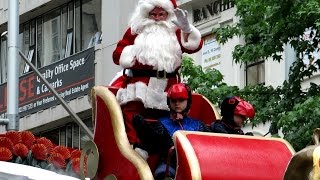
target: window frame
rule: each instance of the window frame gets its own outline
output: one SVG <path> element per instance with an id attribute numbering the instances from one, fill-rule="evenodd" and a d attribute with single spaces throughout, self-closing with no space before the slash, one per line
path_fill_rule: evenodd
<path id="1" fill-rule="evenodd" d="M 245 82 L 246 86 L 251 85 L 258 85 L 260 84 L 265 85 L 265 60 L 256 60 L 256 61 L 248 63 L 246 63 L 245 70 L 245 76 L 246 80 Z M 257 68 L 257 74 L 258 78 L 257 79 L 257 83 L 255 84 L 251 84 L 248 82 L 249 76 L 249 74 L 248 73 L 250 68 L 252 68 L 255 67 Z M 259 65 L 261 65 L 264 64 L 264 71 L 263 79 L 262 81 L 262 77 L 260 77 Z"/>
<path id="2" fill-rule="evenodd" d="M 35 52 L 34 54 L 35 50 L 35 45 L 31 46 L 30 45 L 28 53 L 27 58 L 29 62 L 32 62 L 32 60 L 34 56 Z M 24 71 L 23 69 L 23 74 L 25 74 L 29 72 L 30 70 L 30 66 L 26 63 L 25 62 Z"/>
<path id="3" fill-rule="evenodd" d="M 88 140 L 85 138 L 81 140 L 81 137 L 87 136 L 86 135 L 75 122 L 71 122 L 62 126 L 46 130 L 36 134 L 35 135 L 39 137 L 45 137 L 49 138 L 52 142 L 58 145 L 62 145 L 68 147 L 82 149 L 85 144 Z M 89 129 L 93 131 L 92 116 L 88 116 L 90 117 L 82 118 L 82 122 L 86 124 Z M 58 133 L 56 135 L 58 142 L 56 142 L 52 139 L 50 139 L 50 136 L 54 136 L 53 132 L 54 133 Z M 69 142 L 68 137 L 68 133 L 71 132 L 71 142 Z M 46 135 L 50 135 L 49 137 Z M 68 145 L 71 144 L 71 146 Z"/>

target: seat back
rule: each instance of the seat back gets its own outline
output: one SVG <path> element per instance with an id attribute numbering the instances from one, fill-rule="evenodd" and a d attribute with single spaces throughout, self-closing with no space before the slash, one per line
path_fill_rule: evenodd
<path id="1" fill-rule="evenodd" d="M 192 104 L 190 108 L 190 112 L 189 114 L 192 118 L 200 120 L 206 124 L 207 125 L 209 125 L 217 119 L 220 119 L 220 115 L 217 108 L 205 97 L 203 95 L 195 93 L 193 93 L 192 96 Z"/>
<path id="2" fill-rule="evenodd" d="M 249 136 L 197 132 L 177 131 L 174 135 L 174 141 L 177 154 L 177 167 L 176 180 L 185 180 L 198 179 L 207 180 L 211 179 L 228 180 L 282 180 L 287 166 L 294 152 L 293 148 L 284 140 L 279 138 L 265 138 Z"/>
<path id="3" fill-rule="evenodd" d="M 98 172 L 95 179 L 103 179 L 107 176 L 115 176 L 119 180 L 125 180 L 129 178 L 134 180 L 138 180 L 142 179 L 147 180 L 153 179 L 151 171 L 148 165 L 130 146 L 125 130 L 121 109 L 113 93 L 103 86 L 94 86 L 91 93 L 93 116 L 95 124 L 94 137 L 94 141 L 98 148 L 99 154 L 99 161 Z"/>
<path id="4" fill-rule="evenodd" d="M 200 94 L 194 93 L 192 93 L 192 104 L 190 108 L 189 116 L 195 119 L 200 120 L 206 124 L 207 125 L 209 125 L 217 119 L 219 119 L 221 118 L 218 108 L 211 103 L 206 97 Z M 118 91 L 119 87 L 115 86 L 108 86 L 108 88 L 112 93 L 116 95 L 117 91 Z"/>

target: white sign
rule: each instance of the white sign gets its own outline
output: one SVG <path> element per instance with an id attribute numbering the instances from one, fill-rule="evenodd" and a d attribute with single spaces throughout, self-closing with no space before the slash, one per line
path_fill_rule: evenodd
<path id="1" fill-rule="evenodd" d="M 203 38 L 204 42 L 204 44 L 202 50 L 202 67 L 203 69 L 210 68 L 214 68 L 218 70 L 220 70 L 221 58 L 221 48 L 219 44 L 212 34 Z"/>

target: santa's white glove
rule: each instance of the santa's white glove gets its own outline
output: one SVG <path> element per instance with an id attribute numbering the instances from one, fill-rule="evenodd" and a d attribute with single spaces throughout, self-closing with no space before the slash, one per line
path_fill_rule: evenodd
<path id="1" fill-rule="evenodd" d="M 148 157 L 148 152 L 140 148 L 136 147 L 134 150 L 145 160 L 147 160 L 149 156 Z"/>
<path id="2" fill-rule="evenodd" d="M 188 12 L 185 10 L 181 10 L 183 9 L 176 8 L 174 11 L 174 12 L 176 16 L 177 20 L 173 20 L 172 22 L 184 32 L 187 33 L 191 33 L 192 30 L 190 25 L 188 21 Z"/>

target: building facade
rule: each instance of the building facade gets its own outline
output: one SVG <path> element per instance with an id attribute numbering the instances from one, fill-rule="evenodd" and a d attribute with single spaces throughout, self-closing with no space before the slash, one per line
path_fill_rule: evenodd
<path id="1" fill-rule="evenodd" d="M 88 96 L 91 87 L 95 85 L 107 85 L 121 68 L 113 63 L 112 54 L 117 42 L 121 39 L 127 27 L 129 18 L 138 0 L 51 0 L 19 0 L 19 48 L 35 66 L 39 68 L 43 75 L 58 91 L 88 127 L 92 129 L 91 120 L 92 114 Z M 242 39 L 238 37 L 233 38 L 223 45 L 219 44 L 212 33 L 212 28 L 235 24 L 238 20 L 235 16 L 236 9 L 232 3 L 226 0 L 179 0 L 178 3 L 179 7 L 189 12 L 189 19 L 200 31 L 204 40 L 203 49 L 198 53 L 190 55 L 196 62 L 204 68 L 215 68 L 221 71 L 227 84 L 239 86 L 241 88 L 248 84 L 257 84 L 262 83 L 268 85 L 279 86 L 287 77 L 288 71 L 294 57 L 294 51 L 288 46 L 283 54 L 285 60 L 280 63 L 271 61 L 259 60 L 251 64 L 235 64 L 232 60 L 232 50 L 235 45 L 244 43 Z M 19 130 L 29 130 L 40 136 L 46 136 L 58 144 L 76 148 L 80 148 L 88 138 L 48 90 L 33 73 L 27 65 L 21 59 L 20 66 L 20 93 L 19 97 L 20 121 Z M 6 85 L 7 77 L 7 38 L 3 35 L 0 40 L 0 117 L 5 119 L 6 103 L 5 97 L 7 93 Z M 2 0 L 0 4 L 0 34 L 7 31 L 8 11 L 8 0 Z M 265 129 L 261 127 L 258 134 L 264 134 Z"/>
<path id="2" fill-rule="evenodd" d="M 36 1 L 30 0 L 19 0 L 19 50 L 38 68 L 41 73 L 66 101 L 73 111 L 76 112 L 86 125 L 92 130 L 91 116 L 91 107 L 88 100 L 88 95 L 92 86 L 100 83 L 94 82 L 98 80 L 95 69 L 95 64 L 102 59 L 101 52 L 102 14 L 102 0 L 73 0 L 69 1 L 57 0 L 40 0 Z M 47 86 L 33 73 L 28 65 L 21 58 L 19 69 L 20 69 L 19 92 L 19 112 L 20 117 L 19 130 L 29 130 L 40 136 L 45 136 L 52 140 L 57 144 L 69 146 L 69 147 L 80 148 L 87 139 L 86 135 L 72 119 L 65 109 L 60 105 Z M 1 100 L 0 101 L 0 113 L 2 118 L 5 118 L 6 108 L 6 95 L 9 93 L 6 87 L 7 73 L 7 40 L 6 36 L 1 36 L 0 85 Z M 8 9 L 8 1 L 0 1 L 0 8 L 1 33 L 7 31 Z M 99 73 L 103 76 L 102 72 Z"/>

